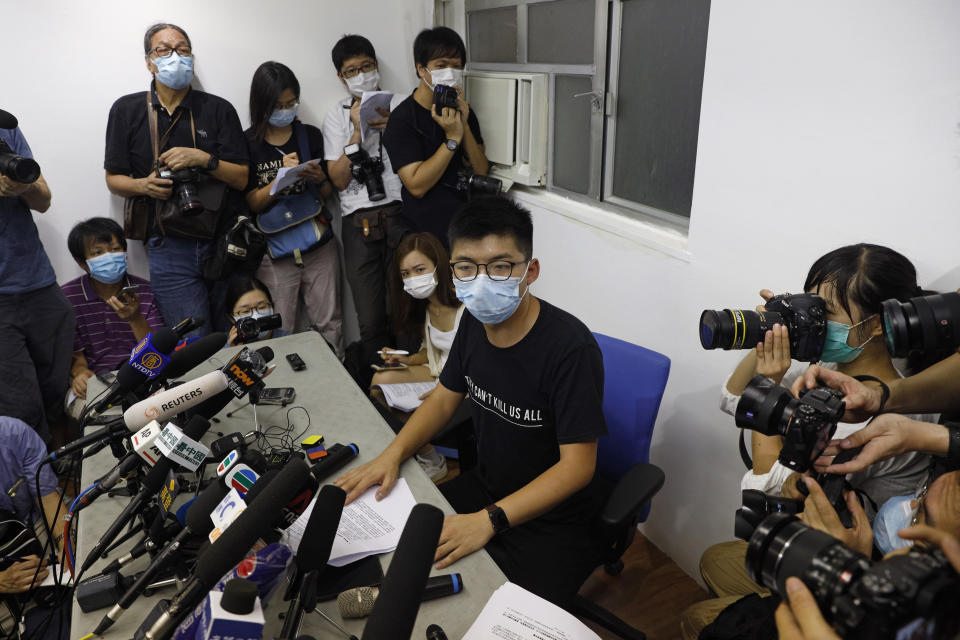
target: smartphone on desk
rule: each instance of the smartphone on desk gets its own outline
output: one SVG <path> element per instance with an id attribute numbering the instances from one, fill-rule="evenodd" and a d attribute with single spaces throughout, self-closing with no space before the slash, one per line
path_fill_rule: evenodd
<path id="1" fill-rule="evenodd" d="M 380 364 L 371 364 L 371 368 L 375 371 L 385 371 L 406 369 L 408 365 L 401 363 L 384 363 Z"/>
<path id="2" fill-rule="evenodd" d="M 266 388 L 260 393 L 259 400 L 259 404 L 270 405 L 276 405 L 285 406 L 292 403 L 296 396 L 294 387 L 278 387 L 276 388 Z"/>

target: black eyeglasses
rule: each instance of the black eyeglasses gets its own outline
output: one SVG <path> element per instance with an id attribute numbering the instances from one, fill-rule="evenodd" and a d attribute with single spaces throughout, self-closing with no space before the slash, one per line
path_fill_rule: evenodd
<path id="1" fill-rule="evenodd" d="M 360 73 L 369 73 L 377 69 L 377 64 L 374 62 L 367 62 L 361 66 L 348 68 L 341 71 L 341 75 L 345 78 L 352 78 L 356 76 Z"/>
<path id="2" fill-rule="evenodd" d="M 513 270 L 515 266 L 529 262 L 528 260 L 520 262 L 513 262 L 505 260 L 499 260 L 488 263 L 477 263 L 465 260 L 450 263 L 453 274 L 456 279 L 462 281 L 472 281 L 477 277 L 482 266 L 490 279 L 496 281 L 501 281 L 506 280 L 511 277 Z"/>
<path id="3" fill-rule="evenodd" d="M 192 57 L 192 48 L 187 45 L 183 45 L 173 48 L 165 45 L 161 45 L 152 49 L 150 53 L 155 55 L 158 58 L 162 58 L 171 55 L 174 51 L 179 55 L 183 57 Z"/>

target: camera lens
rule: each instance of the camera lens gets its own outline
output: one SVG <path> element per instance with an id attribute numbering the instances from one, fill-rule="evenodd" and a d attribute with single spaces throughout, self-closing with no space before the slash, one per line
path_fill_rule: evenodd
<path id="1" fill-rule="evenodd" d="M 751 349 L 755 347 L 767 330 L 771 329 L 775 323 L 784 323 L 782 315 L 776 312 L 761 312 L 737 309 L 726 309 L 722 311 L 706 310 L 702 312 L 700 320 L 700 338 L 702 346 L 706 349 L 714 349 L 721 348 L 725 350 Z"/>
<path id="2" fill-rule="evenodd" d="M 196 184 L 192 182 L 182 183 L 177 187 L 176 194 L 179 210 L 182 215 L 194 215 L 202 213 L 204 208 L 200 200 Z"/>
<path id="3" fill-rule="evenodd" d="M 882 302 L 884 335 L 888 350 L 893 357 L 906 357 L 910 351 L 930 352 L 940 350 L 954 349 L 960 346 L 960 293 L 953 292 L 913 298 L 902 303 L 895 299 Z"/>
<path id="4" fill-rule="evenodd" d="M 735 422 L 738 427 L 751 429 L 768 436 L 783 435 L 786 431 L 793 413 L 799 401 L 792 397 L 789 391 L 762 375 L 756 375 L 743 390 L 735 412 Z"/>
<path id="5" fill-rule="evenodd" d="M 386 195 L 383 181 L 381 175 L 378 173 L 366 172 L 364 183 L 366 187 L 369 199 L 375 202 L 385 199 Z"/>
<path id="6" fill-rule="evenodd" d="M 17 182 L 25 184 L 33 183 L 39 178 L 41 171 L 37 162 L 32 159 L 23 157 L 5 149 L 0 148 L 0 173 Z"/>

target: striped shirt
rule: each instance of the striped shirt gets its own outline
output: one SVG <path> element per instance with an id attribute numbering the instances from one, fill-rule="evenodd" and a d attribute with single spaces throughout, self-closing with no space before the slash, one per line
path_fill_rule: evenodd
<path id="1" fill-rule="evenodd" d="M 62 285 L 62 290 L 76 313 L 76 330 L 73 352 L 82 351 L 87 361 L 88 368 L 96 373 L 115 370 L 128 360 L 132 349 L 136 346 L 137 341 L 128 322 L 120 318 L 117 314 L 93 289 L 89 273 Z M 127 273 L 123 286 L 139 285 L 140 312 L 153 331 L 164 325 L 152 290 L 148 281 Z"/>

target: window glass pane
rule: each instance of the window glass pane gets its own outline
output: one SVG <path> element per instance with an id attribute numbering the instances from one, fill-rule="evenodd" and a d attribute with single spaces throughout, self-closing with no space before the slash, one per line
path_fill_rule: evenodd
<path id="1" fill-rule="evenodd" d="M 555 0 L 528 5 L 528 62 L 535 63 L 580 64 L 594 64 L 594 34 L 595 0 Z"/>
<path id="2" fill-rule="evenodd" d="M 590 138 L 591 110 L 591 96 L 573 97 L 575 95 L 592 91 L 592 78 L 588 76 L 557 75 L 555 79 L 554 118 L 553 184 L 576 193 L 587 194 L 589 190 L 591 149 Z"/>
<path id="3" fill-rule="evenodd" d="M 517 10 L 515 6 L 492 9 L 469 11 L 467 15 L 468 27 L 468 56 L 471 62 L 517 62 Z"/>
<path id="4" fill-rule="evenodd" d="M 620 49 L 613 182 L 613 195 L 683 216 L 690 216 L 694 179 L 710 0 L 632 0 L 622 4 L 622 32 Z"/>

